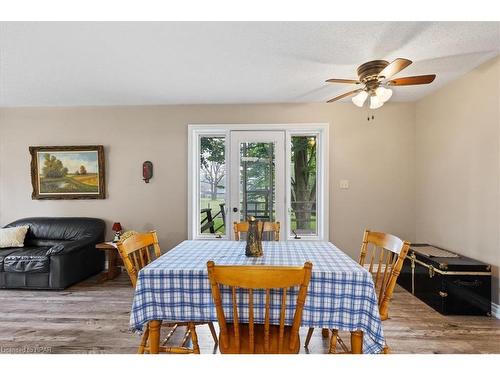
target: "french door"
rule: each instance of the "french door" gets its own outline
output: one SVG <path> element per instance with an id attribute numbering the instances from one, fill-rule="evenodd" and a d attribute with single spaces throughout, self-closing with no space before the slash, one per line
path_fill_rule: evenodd
<path id="1" fill-rule="evenodd" d="M 233 222 L 246 221 L 251 215 L 262 221 L 281 222 L 281 240 L 328 240 L 328 124 L 291 124 L 239 125 L 189 125 L 188 186 L 188 239 L 234 239 Z"/>
<path id="2" fill-rule="evenodd" d="M 231 142 L 230 159 L 230 212 L 231 222 L 245 221 L 252 216 L 263 221 L 280 222 L 285 225 L 285 204 L 286 200 L 285 193 L 285 135 L 284 131 L 230 131 Z M 234 234 L 232 230 L 229 237 L 234 238 Z"/>

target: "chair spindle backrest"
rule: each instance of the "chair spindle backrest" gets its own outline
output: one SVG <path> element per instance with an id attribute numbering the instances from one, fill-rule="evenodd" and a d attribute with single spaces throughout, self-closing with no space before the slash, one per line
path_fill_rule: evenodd
<path id="1" fill-rule="evenodd" d="M 229 343 L 223 341 L 228 335 L 228 327 L 222 304 L 221 285 L 231 287 L 233 316 L 233 335 L 239 351 L 240 335 L 240 327 L 237 294 L 236 289 L 247 289 L 249 298 L 248 307 L 248 334 L 250 351 L 254 352 L 255 317 L 254 312 L 254 290 L 265 290 L 264 340 L 264 351 L 269 353 L 270 341 L 270 331 L 271 289 L 282 289 L 280 312 L 278 347 L 278 351 L 282 352 L 284 341 L 286 304 L 287 298 L 287 289 L 292 287 L 299 286 L 299 288 L 290 336 L 289 347 L 293 348 L 297 343 L 302 314 L 307 294 L 307 290 L 311 276 L 312 263 L 306 262 L 303 267 L 240 266 L 215 265 L 213 261 L 209 261 L 207 265 L 209 278 L 222 338 L 221 345 L 225 346 Z"/>
<path id="2" fill-rule="evenodd" d="M 161 252 L 158 241 L 156 231 L 152 231 L 147 233 L 137 233 L 117 243 L 117 247 L 133 286 L 135 287 L 136 285 L 138 274 L 140 270 L 155 259 L 161 256 Z"/>
<path id="3" fill-rule="evenodd" d="M 273 234 L 274 241 L 280 241 L 280 222 L 265 222 L 259 221 L 258 224 L 259 231 L 267 233 Z M 233 222 L 233 228 L 236 242 L 240 240 L 240 233 L 244 233 L 248 232 L 249 225 L 248 222 Z M 263 225 L 263 230 L 261 229 Z"/>
<path id="4" fill-rule="evenodd" d="M 377 291 L 378 301 L 380 315 L 382 320 L 386 320 L 388 316 L 389 303 L 392 296 L 395 285 L 405 258 L 410 246 L 410 243 L 390 234 L 365 230 L 360 256 L 359 264 L 364 267 L 369 259 L 368 271 L 372 274 L 376 291 Z"/>

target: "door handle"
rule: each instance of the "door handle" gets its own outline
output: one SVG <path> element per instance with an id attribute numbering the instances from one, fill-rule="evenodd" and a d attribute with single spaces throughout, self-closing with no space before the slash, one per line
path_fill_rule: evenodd
<path id="1" fill-rule="evenodd" d="M 233 207 L 233 209 L 232 209 L 234 213 L 238 212 L 238 208 L 237 207 Z"/>

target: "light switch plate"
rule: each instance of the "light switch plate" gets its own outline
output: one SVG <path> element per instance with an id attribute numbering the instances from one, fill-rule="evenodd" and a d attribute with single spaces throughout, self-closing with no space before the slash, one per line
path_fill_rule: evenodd
<path id="1" fill-rule="evenodd" d="M 340 180 L 340 188 L 343 189 L 349 189 L 349 181 L 347 180 Z"/>

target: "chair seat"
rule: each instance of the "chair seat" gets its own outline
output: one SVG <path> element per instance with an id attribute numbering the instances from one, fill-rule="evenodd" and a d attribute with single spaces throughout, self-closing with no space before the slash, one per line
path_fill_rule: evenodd
<path id="1" fill-rule="evenodd" d="M 38 273 L 49 272 L 50 268 L 50 257 L 46 255 L 46 254 L 50 247 L 43 246 L 41 247 L 33 247 L 11 248 L 0 251 L 0 271 L 7 272 L 32 273 Z"/>
<path id="2" fill-rule="evenodd" d="M 300 341 L 299 336 L 297 333 L 295 345 L 290 349 L 289 345 L 291 338 L 291 334 L 292 326 L 284 326 L 284 336 L 282 349 L 279 352 L 279 326 L 275 325 L 270 325 L 270 335 L 269 350 L 265 352 L 264 339 L 264 324 L 254 324 L 254 350 L 252 351 L 249 346 L 250 342 L 249 335 L 249 324 L 239 324 L 240 342 L 240 346 L 239 350 L 234 335 L 234 326 L 231 322 L 227 324 L 228 330 L 226 335 L 220 333 L 219 337 L 220 351 L 224 354 L 298 354 L 300 347 Z M 225 341 L 229 344 L 224 346 Z"/>

